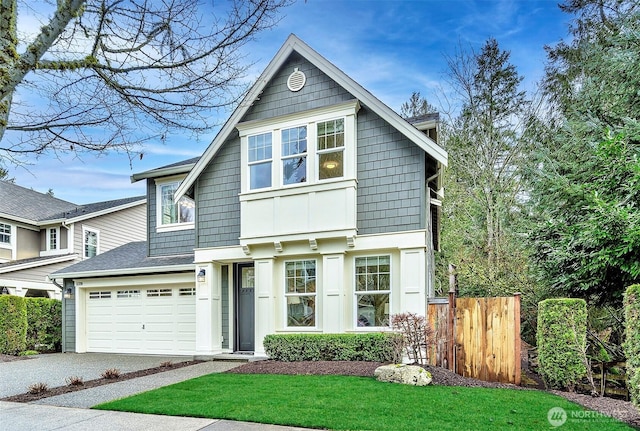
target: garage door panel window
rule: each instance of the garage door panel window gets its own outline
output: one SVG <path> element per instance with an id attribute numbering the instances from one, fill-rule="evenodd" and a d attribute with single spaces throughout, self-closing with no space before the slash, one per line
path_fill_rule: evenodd
<path id="1" fill-rule="evenodd" d="M 136 298 L 140 297 L 140 290 L 125 290 L 121 291 L 117 291 L 117 298 Z"/>
<path id="2" fill-rule="evenodd" d="M 89 292 L 89 299 L 110 299 L 111 297 L 111 291 L 93 291 Z"/>
<path id="3" fill-rule="evenodd" d="M 390 256 L 372 256 L 368 257 L 359 257 L 355 259 L 355 283 L 356 305 L 356 323 L 358 327 L 389 327 L 389 321 L 390 300 L 391 286 L 390 282 L 391 274 Z"/>
<path id="4" fill-rule="evenodd" d="M 147 290 L 147 297 L 168 297 L 172 296 L 172 289 L 151 289 Z"/>
<path id="5" fill-rule="evenodd" d="M 195 287 L 190 287 L 192 288 L 180 288 L 179 291 L 179 296 L 195 296 Z"/>

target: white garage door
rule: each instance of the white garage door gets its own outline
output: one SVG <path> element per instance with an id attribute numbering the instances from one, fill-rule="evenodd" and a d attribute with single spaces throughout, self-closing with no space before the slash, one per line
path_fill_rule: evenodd
<path id="1" fill-rule="evenodd" d="M 137 287 L 113 289 L 91 289 L 87 291 L 86 299 L 87 333 L 87 351 L 95 352 L 155 354 L 193 354 L 195 350 L 195 288 L 191 285 L 173 287 L 155 287 L 143 288 Z"/>

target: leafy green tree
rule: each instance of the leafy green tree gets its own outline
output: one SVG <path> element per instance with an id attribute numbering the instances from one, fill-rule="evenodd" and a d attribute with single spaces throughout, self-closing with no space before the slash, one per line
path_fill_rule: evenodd
<path id="1" fill-rule="evenodd" d="M 640 78 L 640 4 L 631 1 L 571 0 L 562 5 L 563 10 L 576 16 L 575 23 L 571 29 L 572 41 L 548 48 L 549 62 L 544 88 L 553 111 L 547 122 L 550 126 L 533 158 L 536 169 L 531 171 L 530 210 L 534 223 L 531 234 L 536 266 L 540 271 L 540 278 L 558 294 L 582 297 L 593 303 L 619 305 L 625 287 L 640 280 L 640 163 L 640 94 L 636 88 Z"/>
<path id="2" fill-rule="evenodd" d="M 240 48 L 262 31 L 276 25 L 280 11 L 291 0 L 235 0 L 227 3 L 184 0 L 157 1 L 139 0 L 3 0 L 0 5 L 0 156 L 17 164 L 29 157 L 45 153 L 121 150 L 133 155 L 144 138 L 163 138 L 170 130 L 185 129 L 196 133 L 209 130 L 215 120 L 211 111 L 234 104 L 242 88 L 241 78 L 248 67 L 242 60 Z M 18 14 L 37 19 L 42 25 L 38 30 L 18 29 Z"/>
<path id="3" fill-rule="evenodd" d="M 461 106 L 460 113 L 443 126 L 441 135 L 450 157 L 450 165 L 446 172 L 442 242 L 443 262 L 457 264 L 459 286 L 462 294 L 483 295 L 509 294 L 514 292 L 531 290 L 527 273 L 527 258 L 520 232 L 523 187 L 520 172 L 520 165 L 526 158 L 527 144 L 526 127 L 531 103 L 520 88 L 522 78 L 510 60 L 510 52 L 501 50 L 496 39 L 489 39 L 479 52 L 457 52 L 455 56 L 448 58 L 450 83 L 457 95 L 457 104 Z"/>

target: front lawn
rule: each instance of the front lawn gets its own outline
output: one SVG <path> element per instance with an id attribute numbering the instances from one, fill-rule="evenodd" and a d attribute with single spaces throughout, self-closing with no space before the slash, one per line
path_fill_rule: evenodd
<path id="1" fill-rule="evenodd" d="M 561 430 L 630 430 L 626 424 L 590 411 L 557 396 L 542 391 L 436 386 L 418 387 L 378 382 L 373 378 L 340 376 L 234 374 L 212 374 L 94 407 L 98 409 L 169 415 L 213 418 L 336 430 L 492 430 L 501 429 L 524 430 L 556 429 Z M 567 414 L 567 421 L 557 429 L 552 426 L 547 418 L 550 408 L 561 407 Z"/>

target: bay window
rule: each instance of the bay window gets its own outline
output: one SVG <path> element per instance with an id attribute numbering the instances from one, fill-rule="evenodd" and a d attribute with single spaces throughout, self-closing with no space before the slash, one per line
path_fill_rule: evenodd
<path id="1" fill-rule="evenodd" d="M 250 189 L 257 189 L 271 187 L 272 147 L 272 133 L 264 133 L 259 135 L 250 136 L 248 140 L 248 156 L 250 175 Z"/>
<path id="2" fill-rule="evenodd" d="M 317 123 L 317 143 L 319 180 L 341 177 L 343 176 L 344 162 L 343 154 L 344 150 L 344 119 L 343 118 Z"/>
<path id="3" fill-rule="evenodd" d="M 281 134 L 282 158 L 282 168 L 283 174 L 282 181 L 284 185 L 306 182 L 307 176 L 307 168 L 306 164 L 307 154 L 307 126 L 301 126 L 288 129 L 282 130 Z"/>
<path id="4" fill-rule="evenodd" d="M 300 261 L 291 261 L 285 262 L 285 297 L 287 308 L 287 327 L 316 327 L 316 260 L 302 260 Z"/>
<path id="5" fill-rule="evenodd" d="M 356 326 L 361 327 L 384 327 L 389 326 L 390 298 L 391 289 L 390 278 L 391 273 L 390 262 L 390 256 L 370 256 L 368 257 L 359 257 L 355 258 L 355 285 L 356 307 Z"/>

